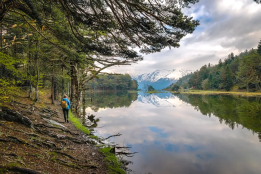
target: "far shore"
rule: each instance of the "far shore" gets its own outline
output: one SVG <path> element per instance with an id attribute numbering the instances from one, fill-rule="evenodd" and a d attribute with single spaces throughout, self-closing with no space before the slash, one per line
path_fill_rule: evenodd
<path id="1" fill-rule="evenodd" d="M 254 92 L 238 91 L 214 91 L 198 90 L 191 90 L 188 92 L 179 92 L 182 94 L 189 94 L 206 95 L 233 95 L 244 96 L 257 97 L 261 97 L 261 92 Z M 177 93 L 174 91 L 168 91 L 171 93 Z"/>

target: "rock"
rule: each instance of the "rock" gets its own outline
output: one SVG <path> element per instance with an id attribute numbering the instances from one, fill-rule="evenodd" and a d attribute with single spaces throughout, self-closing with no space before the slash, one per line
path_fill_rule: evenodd
<path id="1" fill-rule="evenodd" d="M 57 134 L 56 137 L 59 139 L 65 139 L 66 137 L 67 136 Z"/>
<path id="2" fill-rule="evenodd" d="M 41 117 L 48 118 L 48 120 L 51 116 L 51 114 L 45 114 L 41 113 L 39 114 Z"/>
<path id="3" fill-rule="evenodd" d="M 43 118 L 45 121 L 53 125 L 59 126 L 63 128 L 67 128 L 65 126 L 53 120 L 48 119 L 44 118 Z"/>

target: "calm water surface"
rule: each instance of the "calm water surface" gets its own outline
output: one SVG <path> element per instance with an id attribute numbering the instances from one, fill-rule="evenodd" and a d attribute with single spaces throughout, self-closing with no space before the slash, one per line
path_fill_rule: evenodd
<path id="1" fill-rule="evenodd" d="M 100 93 L 98 94 L 92 94 L 93 99 L 90 103 L 90 94 L 86 95 L 85 111 L 87 115 L 94 114 L 99 120 L 94 126 L 97 135 L 104 137 L 119 133 L 123 135 L 110 139 L 120 146 L 131 146 L 130 152 L 138 152 L 133 158 L 127 158 L 134 163 L 128 166 L 134 173 L 141 174 L 149 173 L 158 174 L 261 174 L 261 145 L 260 141 L 261 137 L 261 102 L 260 98 L 248 98 L 224 96 L 173 95 L 169 93 L 153 94 L 139 93 L 139 94 L 117 93 Z"/>

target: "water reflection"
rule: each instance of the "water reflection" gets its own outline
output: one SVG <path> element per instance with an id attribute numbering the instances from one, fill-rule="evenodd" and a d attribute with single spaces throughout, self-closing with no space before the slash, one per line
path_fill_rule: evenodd
<path id="1" fill-rule="evenodd" d="M 121 146 L 131 146 L 131 152 L 140 152 L 130 159 L 134 162 L 128 166 L 136 173 L 145 173 L 168 174 L 172 173 L 191 174 L 204 174 L 235 173 L 239 174 L 252 173 L 261 173 L 261 167 L 259 163 L 261 159 L 261 153 L 259 140 L 257 134 L 252 135 L 252 131 L 259 133 L 261 121 L 260 118 L 260 105 L 258 99 L 230 98 L 227 96 L 190 96 L 180 95 L 176 97 L 170 94 L 138 94 L 127 94 L 115 96 L 111 94 L 103 94 L 95 95 L 93 102 L 86 103 L 85 113 L 94 114 L 99 120 L 98 127 L 103 127 L 95 129 L 98 136 L 107 137 L 121 132 L 122 136 L 111 139 Z M 242 125 L 248 129 L 243 129 L 236 125 Z M 207 117 L 203 115 L 212 116 Z"/>
<path id="2" fill-rule="evenodd" d="M 129 93 L 126 91 L 108 92 L 105 91 L 101 92 L 95 92 L 97 93 L 86 92 L 85 97 L 84 95 L 85 100 L 85 104 L 87 107 L 91 107 L 93 111 L 97 112 L 99 109 L 112 108 L 125 107 L 129 107 L 133 101 L 137 100 L 137 93 Z"/>
<path id="3" fill-rule="evenodd" d="M 203 115 L 207 115 L 209 116 L 213 115 L 219 118 L 220 123 L 224 123 L 233 129 L 240 124 L 245 128 L 249 129 L 258 134 L 260 140 L 261 142 L 261 98 L 259 97 L 248 97 L 250 98 L 235 96 L 225 96 L 217 95 L 212 96 L 192 95 L 178 95 L 179 98 L 184 101 L 191 104 L 196 110 L 200 111 Z"/>

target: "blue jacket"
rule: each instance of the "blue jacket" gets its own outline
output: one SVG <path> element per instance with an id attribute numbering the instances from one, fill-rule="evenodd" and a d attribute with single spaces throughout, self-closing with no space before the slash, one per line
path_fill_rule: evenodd
<path id="1" fill-rule="evenodd" d="M 71 104 L 70 105 L 70 101 L 66 98 L 63 98 L 62 101 L 64 101 L 64 99 L 67 103 L 67 108 L 65 109 L 69 109 Z"/>

